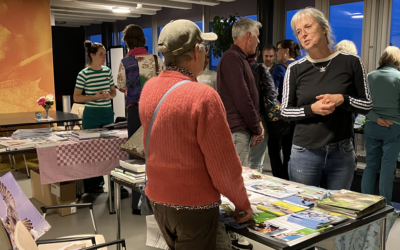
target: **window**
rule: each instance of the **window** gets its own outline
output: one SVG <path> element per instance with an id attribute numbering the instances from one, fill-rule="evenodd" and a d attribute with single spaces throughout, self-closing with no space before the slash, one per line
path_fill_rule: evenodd
<path id="1" fill-rule="evenodd" d="M 294 33 L 291 27 L 291 21 L 293 17 L 299 10 L 290 10 L 292 11 L 287 11 L 286 26 L 286 39 L 290 39 L 294 41 L 297 41 L 297 39 L 294 35 Z"/>
<path id="2" fill-rule="evenodd" d="M 350 40 L 355 43 L 359 56 L 361 56 L 362 37 L 363 21 L 364 6 L 364 2 L 347 3 L 347 4 L 334 5 L 330 7 L 330 22 L 333 33 L 335 37 L 335 42 L 337 43 L 344 39 Z"/>
<path id="3" fill-rule="evenodd" d="M 391 33 L 390 40 L 391 45 L 395 46 L 400 47 L 400 0 L 393 0 L 392 11 L 391 29 Z"/>
<path id="4" fill-rule="evenodd" d="M 152 28 L 144 28 L 143 31 L 146 38 L 146 42 L 145 46 L 147 46 L 148 50 L 148 51 L 151 55 L 153 51 L 152 42 Z M 123 32 L 121 30 L 120 34 L 121 44 L 122 45 L 126 46 L 126 43 L 122 41 L 123 36 Z"/>
<path id="5" fill-rule="evenodd" d="M 99 35 L 95 35 L 89 36 L 89 40 L 93 43 L 97 42 L 98 43 L 102 43 L 102 36 L 100 33 Z"/>

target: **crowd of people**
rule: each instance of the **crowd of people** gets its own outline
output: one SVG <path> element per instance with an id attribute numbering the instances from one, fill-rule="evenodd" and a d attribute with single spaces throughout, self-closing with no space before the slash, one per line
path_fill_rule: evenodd
<path id="1" fill-rule="evenodd" d="M 238 19 L 232 27 L 233 45 L 223 53 L 216 73 L 208 69 L 209 43 L 218 39 L 214 33 L 204 33 L 190 20 L 177 20 L 166 25 L 159 36 L 158 49 L 163 55 L 164 59 L 149 54 L 144 47 L 146 41 L 142 29 L 136 25 L 128 25 L 122 34 L 130 53 L 121 62 L 116 87 L 126 94 L 129 137 L 142 125 L 145 145 L 147 131 L 151 129 L 149 150 L 147 154 L 147 177 L 146 194 L 149 198 L 158 224 L 170 249 L 227 249 L 220 246 L 224 239 L 220 238 L 218 212 L 222 194 L 235 204 L 237 213 L 245 214 L 237 220 L 242 223 L 252 217 L 252 211 L 241 176 L 242 165 L 263 172 L 265 154 L 268 150 L 273 176 L 308 185 L 326 188 L 331 190 L 350 189 L 356 165 L 353 136 L 354 119 L 357 114 L 366 114 L 365 132 L 367 155 L 367 163 L 362 182 L 362 192 L 373 194 L 378 170 L 381 165 L 380 192 L 390 205 L 397 158 L 400 149 L 400 49 L 392 46 L 386 49 L 379 62 L 379 68 L 367 75 L 354 43 L 344 40 L 334 46 L 333 33 L 328 21 L 321 11 L 308 7 L 296 13 L 290 22 L 297 41 L 285 40 L 259 48 L 260 23 L 246 18 Z M 87 44 L 90 65 L 79 73 L 74 97 L 77 102 L 87 102 L 83 117 L 83 128 L 93 128 L 110 123 L 112 111 L 110 101 L 116 93 L 110 69 L 104 66 L 104 47 L 100 44 Z M 252 249 L 251 244 L 235 233 L 230 233 L 232 246 L 238 249 Z M 150 129 L 150 121 L 161 99 L 167 91 L 172 91 L 157 110 L 157 116 Z"/>

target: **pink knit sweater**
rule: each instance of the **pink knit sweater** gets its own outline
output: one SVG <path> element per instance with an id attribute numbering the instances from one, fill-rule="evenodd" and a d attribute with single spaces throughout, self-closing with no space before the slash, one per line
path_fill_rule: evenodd
<path id="1" fill-rule="evenodd" d="M 151 133 L 149 152 L 147 163 L 148 184 L 145 192 L 152 201 L 173 205 L 198 206 L 206 205 L 220 200 L 220 193 L 228 198 L 238 207 L 243 210 L 248 210 L 250 206 L 241 174 L 242 170 L 240 161 L 236 153 L 226 118 L 225 109 L 217 92 L 208 86 L 197 82 L 192 78 L 175 71 L 164 71 L 159 76 L 148 81 L 143 89 L 139 104 L 139 112 L 144 131 L 143 136 L 144 146 L 146 142 L 146 137 L 150 121 L 153 113 L 162 96 L 175 84 L 183 80 L 190 80 L 194 81 L 180 86 L 171 92 L 163 103 L 155 120 Z"/>

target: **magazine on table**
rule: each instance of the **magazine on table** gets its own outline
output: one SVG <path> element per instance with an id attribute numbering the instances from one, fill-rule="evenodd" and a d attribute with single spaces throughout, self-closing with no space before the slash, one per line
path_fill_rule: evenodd
<path id="1" fill-rule="evenodd" d="M 325 189 L 312 186 L 301 187 L 305 191 L 301 193 L 301 196 L 306 197 L 310 199 L 316 199 L 313 201 L 320 200 L 321 200 L 325 198 L 329 195 L 328 191 Z"/>
<path id="2" fill-rule="evenodd" d="M 298 206 L 281 201 L 281 200 L 266 196 L 262 196 L 264 197 L 251 198 L 250 196 L 249 200 L 254 211 L 256 209 L 261 211 L 266 212 L 273 214 L 277 216 L 283 216 L 305 210 L 306 208 Z"/>
<path id="3" fill-rule="evenodd" d="M 281 199 L 285 202 L 296 205 L 308 208 L 313 206 L 315 202 L 310 199 L 300 195 L 296 195 L 284 198 L 285 199 Z"/>
<path id="4" fill-rule="evenodd" d="M 243 167 L 242 175 L 244 182 L 245 183 L 257 182 L 256 181 L 267 179 L 265 177 L 257 171 L 249 168 L 247 167 Z"/>
<path id="5" fill-rule="evenodd" d="M 219 217 L 220 221 L 227 225 L 231 226 L 238 229 L 247 227 L 254 224 L 259 223 L 273 219 L 277 218 L 277 216 L 270 213 L 265 212 L 255 209 L 253 209 L 253 219 L 248 221 L 244 223 L 237 223 L 236 218 L 234 218 L 234 209 L 232 209 L 230 205 L 225 204 L 221 204 L 220 207 L 220 215 Z"/>
<path id="6" fill-rule="evenodd" d="M 315 204 L 318 207 L 330 211 L 339 213 L 353 219 L 356 219 L 374 212 L 386 206 L 386 201 L 384 197 L 380 196 L 359 193 L 347 190 L 341 190 L 332 195 L 320 201 L 316 201 Z"/>
<path id="7" fill-rule="evenodd" d="M 295 194 L 299 194 L 302 190 L 298 188 L 283 184 L 262 180 L 264 181 L 258 181 L 245 184 L 246 189 L 255 192 L 270 196 L 272 196 L 280 199 L 295 195 Z"/>
<path id="8" fill-rule="evenodd" d="M 286 244 L 292 246 L 316 236 L 325 231 L 330 229 L 331 226 L 315 230 L 293 223 L 288 221 L 289 215 L 281 217 L 264 222 L 255 224 L 248 227 L 249 231 L 266 238 Z"/>
<path id="9" fill-rule="evenodd" d="M 348 219 L 346 216 L 336 213 L 331 212 L 317 208 L 314 208 L 307 210 L 296 213 L 290 215 L 288 221 L 294 223 L 313 229 L 317 229 L 340 223 Z"/>

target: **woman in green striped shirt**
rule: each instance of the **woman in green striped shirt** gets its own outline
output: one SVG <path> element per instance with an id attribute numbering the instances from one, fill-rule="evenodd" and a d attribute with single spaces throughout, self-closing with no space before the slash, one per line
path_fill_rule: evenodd
<path id="1" fill-rule="evenodd" d="M 83 129 L 87 129 L 100 128 L 104 125 L 110 124 L 114 122 L 114 113 L 111 105 L 111 101 L 116 95 L 116 89 L 114 85 L 112 73 L 110 69 L 104 65 L 106 58 L 106 51 L 103 45 L 99 43 L 93 43 L 90 41 L 85 41 L 84 45 L 86 47 L 88 56 L 90 60 L 88 67 L 87 67 L 78 73 L 74 94 L 74 102 L 85 102 L 85 108 L 83 113 L 82 122 Z M 84 188 L 86 193 L 103 192 L 104 178 L 101 176 L 84 180 Z"/>
<path id="2" fill-rule="evenodd" d="M 83 129 L 99 128 L 103 126 L 114 122 L 114 113 L 111 105 L 111 101 L 116 95 L 116 89 L 113 81 L 113 77 L 110 68 L 103 66 L 106 59 L 106 51 L 103 45 L 99 43 L 93 43 L 89 41 L 85 41 L 85 46 L 87 50 L 87 54 L 90 59 L 89 66 L 78 73 L 74 94 L 74 102 L 85 102 L 85 108 L 83 114 L 82 121 Z"/>

